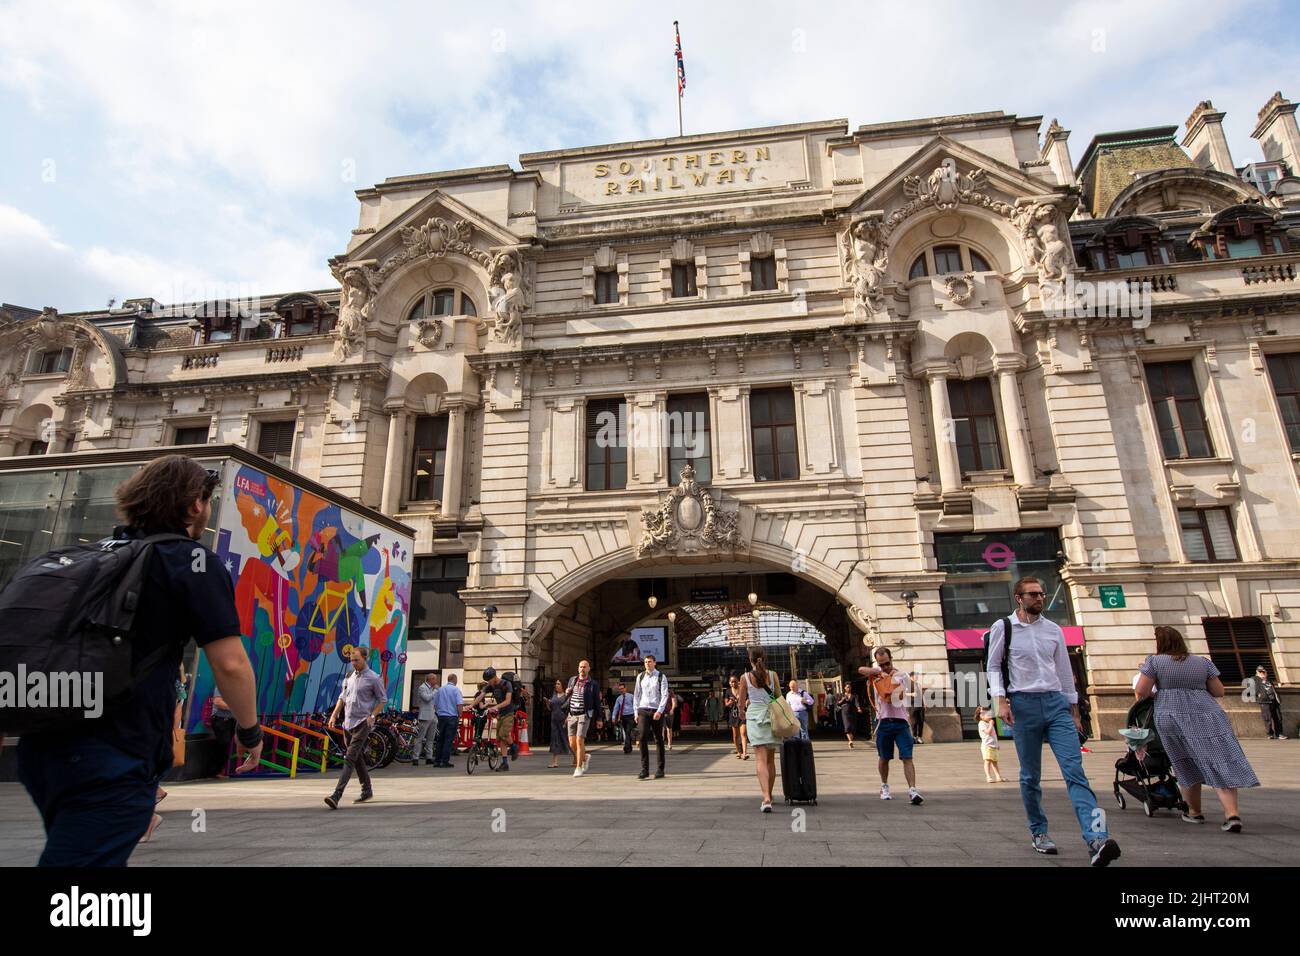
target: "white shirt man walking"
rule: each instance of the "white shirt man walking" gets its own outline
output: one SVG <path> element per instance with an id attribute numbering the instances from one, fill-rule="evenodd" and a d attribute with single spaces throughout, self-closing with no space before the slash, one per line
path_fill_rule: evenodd
<path id="1" fill-rule="evenodd" d="M 1043 583 L 1030 575 L 1019 580 L 1013 590 L 1018 609 L 1010 618 L 1010 635 L 1005 620 L 996 621 L 989 632 L 988 682 L 1001 719 L 1011 726 L 1020 766 L 1020 787 L 1034 851 L 1056 855 L 1057 845 L 1050 839 L 1041 801 L 1041 752 L 1044 741 L 1051 747 L 1066 784 L 1093 866 L 1105 866 L 1121 855 L 1118 843 L 1109 837 L 1104 816 L 1083 770 L 1078 735 L 1082 727 L 1078 706 L 1078 696 L 1061 627 L 1042 616 L 1046 597 Z"/>
<path id="2" fill-rule="evenodd" d="M 657 670 L 655 656 L 648 654 L 644 656 L 644 671 L 636 677 L 634 692 L 634 703 L 637 715 L 640 738 L 641 768 L 638 779 L 649 778 L 649 740 L 652 735 L 657 745 L 657 770 L 654 776 L 658 779 L 665 777 L 665 747 L 663 730 L 664 712 L 668 702 L 668 683 L 665 675 Z"/>

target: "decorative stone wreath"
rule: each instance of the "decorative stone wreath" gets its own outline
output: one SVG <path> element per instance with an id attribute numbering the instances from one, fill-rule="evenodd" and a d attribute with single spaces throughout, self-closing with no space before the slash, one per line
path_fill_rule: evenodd
<path id="1" fill-rule="evenodd" d="M 975 290 L 973 274 L 966 273 L 964 274 L 952 274 L 947 276 L 944 281 L 945 292 L 951 301 L 958 305 L 965 305 L 971 301 Z"/>

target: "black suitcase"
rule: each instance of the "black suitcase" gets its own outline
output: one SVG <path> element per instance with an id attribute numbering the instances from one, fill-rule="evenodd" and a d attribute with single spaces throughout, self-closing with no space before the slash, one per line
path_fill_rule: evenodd
<path id="1" fill-rule="evenodd" d="M 785 739 L 782 743 L 780 760 L 782 788 L 786 803 L 817 803 L 816 777 L 812 744 L 810 740 L 796 736 Z"/>

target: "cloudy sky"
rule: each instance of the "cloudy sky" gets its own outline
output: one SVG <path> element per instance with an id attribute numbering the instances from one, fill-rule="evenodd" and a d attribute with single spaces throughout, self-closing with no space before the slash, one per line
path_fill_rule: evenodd
<path id="1" fill-rule="evenodd" d="M 519 153 L 674 134 L 677 122 L 671 8 L 658 3 L 604 3 L 313 2 L 0 0 L 0 301 L 74 311 L 147 294 L 169 303 L 214 286 L 268 293 L 332 286 L 325 259 L 343 250 L 357 215 L 353 191 L 390 176 L 516 161 Z M 1060 118 L 1077 161 L 1094 133 L 1182 121 L 1203 97 L 1227 112 L 1225 127 L 1237 165 L 1262 157 L 1250 136 L 1258 110 L 1275 90 L 1300 100 L 1300 9 L 1285 2 L 899 2 L 746 2 L 684 5 L 679 12 L 688 79 L 684 116 L 688 133 L 841 117 L 852 125 L 985 110 Z"/>

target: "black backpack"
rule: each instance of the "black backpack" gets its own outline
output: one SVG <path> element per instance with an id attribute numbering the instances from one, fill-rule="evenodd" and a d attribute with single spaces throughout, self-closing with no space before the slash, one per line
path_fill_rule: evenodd
<path id="1" fill-rule="evenodd" d="M 1012 628 L 1012 620 L 1010 616 L 1003 619 L 1005 640 L 1004 645 L 1004 652 L 1000 668 L 1004 693 L 1009 693 L 1009 665 Z M 987 676 L 989 669 L 989 658 L 991 639 L 991 628 L 982 635 L 983 646 L 982 659 L 982 669 Z"/>
<path id="2" fill-rule="evenodd" d="M 132 666 L 131 633 L 155 543 L 190 539 L 181 534 L 165 533 L 137 539 L 111 539 L 52 550 L 23 566 L 0 594 L 0 680 L 9 679 L 15 696 L 11 706 L 0 706 L 0 734 L 13 735 L 87 727 L 87 701 L 83 675 L 103 675 L 99 703 L 106 713 L 130 698 L 134 685 L 175 650 L 166 644 Z M 44 702 L 28 707 L 33 675 L 42 675 L 46 686 Z M 49 707 L 56 691 L 68 706 Z"/>

